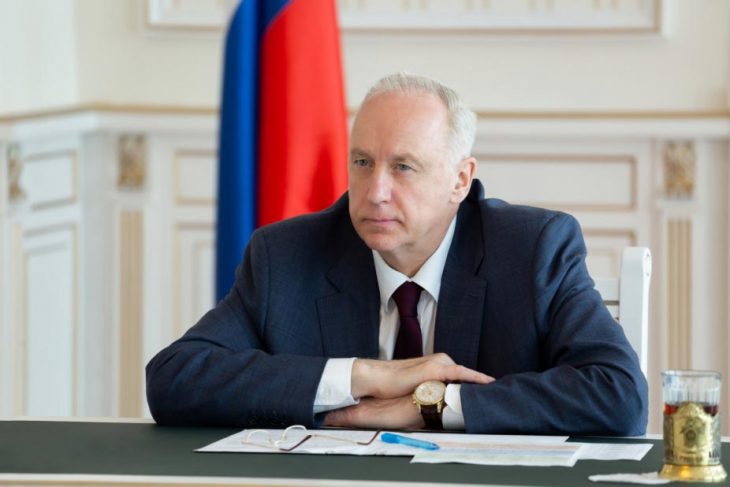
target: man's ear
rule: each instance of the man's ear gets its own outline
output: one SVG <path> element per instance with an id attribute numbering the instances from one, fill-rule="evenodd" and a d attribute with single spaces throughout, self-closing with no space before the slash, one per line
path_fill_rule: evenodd
<path id="1" fill-rule="evenodd" d="M 457 162 L 457 175 L 455 185 L 452 191 L 451 201 L 458 204 L 462 202 L 468 195 L 475 172 L 476 168 L 476 159 L 473 157 L 468 157 Z"/>

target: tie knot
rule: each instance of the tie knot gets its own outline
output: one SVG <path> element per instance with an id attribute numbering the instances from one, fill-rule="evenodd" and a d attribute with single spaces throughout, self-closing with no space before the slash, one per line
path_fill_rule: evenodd
<path id="1" fill-rule="evenodd" d="M 404 283 L 394 292 L 393 296 L 399 311 L 399 315 L 402 317 L 417 317 L 417 306 L 422 289 L 417 283 L 408 281 Z"/>

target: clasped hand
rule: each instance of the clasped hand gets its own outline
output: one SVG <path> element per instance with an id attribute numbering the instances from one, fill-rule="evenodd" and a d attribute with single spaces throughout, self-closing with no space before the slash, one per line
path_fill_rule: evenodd
<path id="1" fill-rule="evenodd" d="M 359 404 L 328 412 L 324 424 L 328 426 L 399 429 L 422 429 L 425 425 L 423 419 L 411 398 L 411 394 L 419 384 L 428 380 L 437 380 L 445 382 L 467 382 L 481 384 L 486 384 L 494 380 L 490 376 L 457 364 L 443 352 L 422 357 L 403 360 L 376 360 L 358 359 L 353 362 L 351 390 L 353 397 L 360 400 Z"/>

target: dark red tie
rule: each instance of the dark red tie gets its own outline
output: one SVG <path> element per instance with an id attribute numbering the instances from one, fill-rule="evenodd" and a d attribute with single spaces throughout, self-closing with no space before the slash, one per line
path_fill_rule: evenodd
<path id="1" fill-rule="evenodd" d="M 422 335 L 417 313 L 417 307 L 422 289 L 419 285 L 413 282 L 405 282 L 394 292 L 393 296 L 398 308 L 400 320 L 400 325 L 393 356 L 393 359 L 404 359 L 408 358 L 419 357 L 423 355 Z"/>

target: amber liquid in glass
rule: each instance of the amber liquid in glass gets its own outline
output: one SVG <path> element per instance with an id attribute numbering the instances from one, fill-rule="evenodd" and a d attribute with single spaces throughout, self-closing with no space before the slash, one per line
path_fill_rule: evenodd
<path id="1" fill-rule="evenodd" d="M 677 412 L 681 404 L 672 404 L 664 403 L 664 416 L 670 416 Z M 719 410 L 719 405 L 702 404 L 703 409 L 705 413 L 711 416 L 716 416 Z"/>

